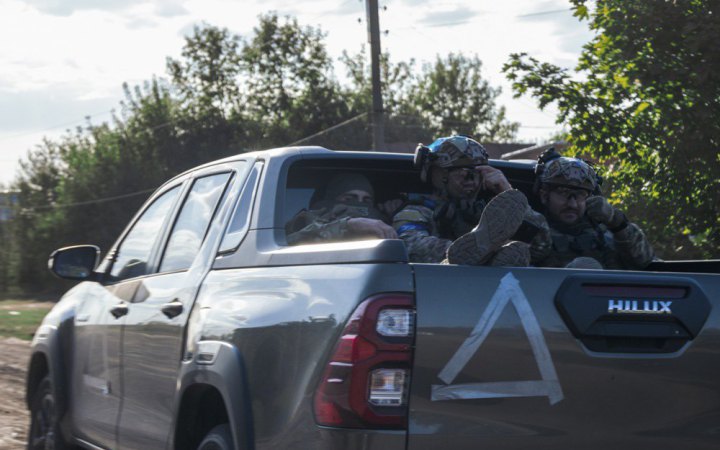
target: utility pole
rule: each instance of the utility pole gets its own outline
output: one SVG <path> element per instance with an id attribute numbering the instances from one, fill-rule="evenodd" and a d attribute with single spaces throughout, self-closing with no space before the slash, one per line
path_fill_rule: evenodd
<path id="1" fill-rule="evenodd" d="M 378 9 L 378 0 L 366 0 L 366 7 L 368 30 L 368 41 L 370 45 L 371 61 L 372 93 L 373 106 L 372 117 L 373 143 L 373 150 L 378 151 L 385 151 L 384 122 L 384 111 L 381 92 L 380 69 L 380 33 Z"/>

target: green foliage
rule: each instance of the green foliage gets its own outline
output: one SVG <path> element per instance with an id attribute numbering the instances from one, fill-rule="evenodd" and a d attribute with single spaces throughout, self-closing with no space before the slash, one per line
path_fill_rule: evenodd
<path id="1" fill-rule="evenodd" d="M 491 87 L 481 74 L 482 62 L 476 57 L 470 57 L 460 54 L 451 54 L 445 58 L 438 57 L 434 63 L 423 65 L 420 70 L 416 70 L 414 61 L 392 64 L 386 54 L 381 61 L 381 76 L 384 107 L 388 117 L 386 127 L 389 131 L 388 140 L 428 142 L 435 137 L 457 133 L 471 135 L 481 141 L 503 142 L 513 140 L 520 124 L 506 120 L 505 108 L 495 105 L 501 89 Z M 353 56 L 344 53 L 343 59 L 354 87 L 354 104 L 369 111 L 371 107 L 371 90 L 370 67 L 364 62 L 368 59 L 363 52 Z"/>
<path id="2" fill-rule="evenodd" d="M 582 0 L 573 0 L 576 17 L 587 20 L 597 36 L 585 46 L 573 76 L 571 72 L 522 54 L 512 55 L 504 70 L 518 96 L 527 93 L 535 97 L 541 107 L 556 102 L 560 112 L 557 123 L 565 123 L 569 129 L 569 139 L 575 151 L 591 156 L 608 166 L 608 175 L 614 191 L 611 198 L 622 205 L 645 227 L 659 253 L 666 258 L 720 257 L 720 161 L 717 156 L 720 143 L 720 13 L 715 2 L 702 0 L 683 2 L 656 2 L 613 0 L 598 0 L 592 9 Z"/>
<path id="3" fill-rule="evenodd" d="M 244 106 L 245 114 L 257 120 L 259 134 L 256 138 L 257 146 L 266 147 L 282 145 L 299 139 L 336 124 L 350 117 L 348 106 L 340 94 L 340 87 L 333 75 L 333 66 L 323 42 L 324 34 L 319 30 L 310 27 L 302 28 L 295 19 L 287 18 L 282 20 L 275 14 L 260 16 L 260 24 L 255 29 L 255 36 L 243 47 L 241 57 L 246 69 L 245 86 L 246 93 Z"/>
<path id="4" fill-rule="evenodd" d="M 269 14 L 261 16 L 253 34 L 243 40 L 228 30 L 207 25 L 197 26 L 187 38 L 179 59 L 167 58 L 168 79 L 154 78 L 140 86 L 123 86 L 125 96 L 109 125 L 88 123 L 55 141 L 45 141 L 31 152 L 14 187 L 20 192 L 17 218 L 0 228 L 4 243 L 6 234 L 13 245 L 4 247 L 0 267 L 0 293 L 11 286 L 31 292 L 60 290 L 68 285 L 45 270 L 48 255 L 58 247 L 92 242 L 106 251 L 153 189 L 172 176 L 199 164 L 248 150 L 281 146 L 297 141 L 341 149 L 368 149 L 372 138 L 367 113 L 371 110 L 369 69 L 365 53 L 342 57 L 350 78 L 350 86 L 341 86 L 333 74 L 333 63 L 326 50 L 323 33 L 318 29 L 300 26 L 295 19 Z M 436 134 L 465 130 L 487 138 L 506 139 L 516 127 L 503 119 L 504 111 L 494 106 L 498 92 L 480 78 L 480 60 L 456 55 L 425 67 L 416 75 L 413 62 L 391 65 L 387 55 L 382 56 L 388 142 L 429 142 Z M 444 101 L 453 110 L 451 124 L 438 120 L 445 111 L 436 107 Z"/>
<path id="5" fill-rule="evenodd" d="M 412 90 L 411 101 L 418 113 L 430 123 L 435 135 L 448 135 L 456 133 L 471 135 L 480 141 L 510 141 L 515 135 L 520 124 L 507 122 L 504 107 L 497 108 L 494 101 L 500 93 L 500 89 L 491 87 L 481 76 L 482 63 L 476 56 L 471 58 L 451 53 L 444 59 L 438 57 L 434 63 L 425 65 L 417 83 Z"/>

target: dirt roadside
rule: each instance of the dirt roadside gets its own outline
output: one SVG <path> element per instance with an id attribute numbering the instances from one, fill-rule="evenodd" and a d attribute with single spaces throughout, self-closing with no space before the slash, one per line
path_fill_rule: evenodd
<path id="1" fill-rule="evenodd" d="M 29 418 L 24 399 L 26 374 L 30 348 L 30 342 L 14 338 L 0 338 L 0 400 L 0 446 L 0 450 L 21 450 L 25 447 Z"/>

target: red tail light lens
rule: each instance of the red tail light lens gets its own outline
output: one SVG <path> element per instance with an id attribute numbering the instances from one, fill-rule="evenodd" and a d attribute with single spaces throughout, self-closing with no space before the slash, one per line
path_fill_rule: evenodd
<path id="1" fill-rule="evenodd" d="M 407 420 L 407 402 L 414 336 L 414 308 L 412 296 L 408 294 L 382 294 L 370 298 L 359 305 L 346 325 L 325 369 L 314 398 L 314 410 L 317 423 L 324 426 L 355 428 L 405 428 Z"/>

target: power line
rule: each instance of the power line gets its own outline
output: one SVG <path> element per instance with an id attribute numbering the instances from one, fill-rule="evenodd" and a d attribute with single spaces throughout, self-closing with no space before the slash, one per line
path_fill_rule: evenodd
<path id="1" fill-rule="evenodd" d="M 39 130 L 26 132 L 8 136 L 0 137 L 0 141 L 3 141 L 31 135 L 39 133 L 42 133 L 60 128 L 67 127 L 75 125 L 79 125 L 83 120 L 87 120 L 93 117 L 111 113 L 115 110 L 113 109 L 101 112 L 85 116 L 84 119 L 79 119 L 72 122 L 67 122 Z"/>
<path id="2" fill-rule="evenodd" d="M 33 210 L 31 211 L 44 210 L 58 208 L 63 208 L 89 205 L 108 202 L 145 194 L 150 192 L 154 192 L 157 188 L 153 188 L 126 194 L 85 201 L 61 204 L 55 204 L 23 208 L 22 211 L 26 211 Z"/>
<path id="3" fill-rule="evenodd" d="M 286 145 L 288 147 L 294 146 L 300 143 L 325 134 L 336 129 L 355 121 L 362 117 L 366 116 L 368 113 L 362 113 L 353 117 L 331 127 L 291 143 Z"/>

